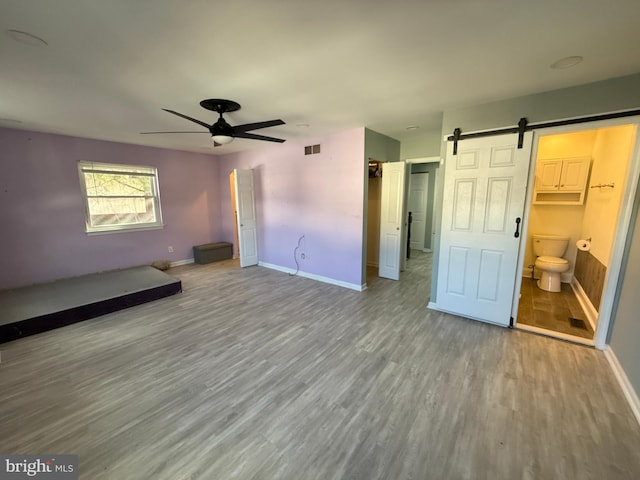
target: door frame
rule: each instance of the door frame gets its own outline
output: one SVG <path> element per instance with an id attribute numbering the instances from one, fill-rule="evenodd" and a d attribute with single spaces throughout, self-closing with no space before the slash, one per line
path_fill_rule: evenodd
<path id="1" fill-rule="evenodd" d="M 638 188 L 640 172 L 640 116 L 632 116 L 563 126 L 542 128 L 533 130 L 533 146 L 530 161 L 529 176 L 525 200 L 525 208 L 523 217 L 520 250 L 514 288 L 514 292 L 512 304 L 512 315 L 514 319 L 514 327 L 517 327 L 517 317 L 526 245 L 527 233 L 532 205 L 536 162 L 538 151 L 539 138 L 543 136 L 612 127 L 632 124 L 636 125 L 636 136 L 628 167 L 627 178 L 619 211 L 613 246 L 605 280 L 601 304 L 594 338 L 594 342 L 586 342 L 560 335 L 556 337 L 592 345 L 601 350 L 606 349 L 606 343 L 617 293 L 618 282 L 625 257 L 624 251 L 632 219 L 634 200 L 639 193 Z"/>
<path id="2" fill-rule="evenodd" d="M 426 224 L 428 201 L 429 188 L 430 176 L 430 172 L 421 172 L 413 173 L 409 168 L 408 174 L 409 178 L 407 194 L 407 216 L 412 213 L 411 209 L 412 189 L 415 184 L 414 179 L 415 179 L 414 175 L 426 175 L 425 189 L 426 193 L 423 198 L 424 201 L 422 206 L 425 218 L 422 228 L 422 241 L 419 248 L 420 251 L 425 251 L 426 229 Z M 411 240 L 407 234 L 408 248 L 411 248 Z M 411 225 L 409 225 L 406 232 L 408 232 Z M 412 217 L 412 221 L 415 221 L 415 217 Z M 415 233 L 415 229 L 412 229 L 412 233 Z"/>
<path id="3" fill-rule="evenodd" d="M 421 157 L 409 158 L 404 161 L 409 165 L 409 177 L 411 173 L 410 169 L 413 164 L 427 164 L 438 163 L 438 168 L 434 173 L 433 185 L 432 199 L 430 207 L 431 221 L 431 229 L 430 233 L 431 237 L 429 243 L 432 248 L 422 250 L 429 253 L 434 252 L 436 229 L 440 225 L 437 225 L 436 212 L 436 207 L 438 200 L 437 191 L 438 193 L 438 182 L 439 175 L 438 171 L 444 162 L 439 155 L 437 156 Z M 429 202 L 427 202 L 427 206 L 429 206 Z M 431 184 L 431 179 L 429 181 Z"/>

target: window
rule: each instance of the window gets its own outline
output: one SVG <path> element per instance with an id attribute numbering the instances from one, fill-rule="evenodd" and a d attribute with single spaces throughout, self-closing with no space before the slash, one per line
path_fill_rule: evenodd
<path id="1" fill-rule="evenodd" d="M 88 233 L 157 228 L 161 228 L 162 224 L 157 177 L 157 170 L 152 167 L 85 162 L 79 162 L 79 169 L 80 181 L 85 200 L 86 220 L 86 229 Z"/>

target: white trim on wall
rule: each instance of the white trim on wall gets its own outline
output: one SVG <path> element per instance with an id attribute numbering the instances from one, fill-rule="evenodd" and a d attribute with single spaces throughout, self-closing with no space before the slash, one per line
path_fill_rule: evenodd
<path id="1" fill-rule="evenodd" d="M 432 156 L 430 157 L 421 157 L 411 158 L 405 159 L 405 162 L 409 164 L 433 163 L 439 163 L 441 159 L 440 158 L 439 156 Z"/>
<path id="2" fill-rule="evenodd" d="M 174 267 L 183 265 L 192 264 L 194 263 L 194 258 L 189 258 L 187 259 L 179 260 L 172 262 L 169 263 L 170 267 Z"/>
<path id="3" fill-rule="evenodd" d="M 638 423 L 640 424 L 640 399 L 637 393 L 634 389 L 625 372 L 612 349 L 608 344 L 604 351 L 605 357 L 608 361 L 628 403 Z"/>
<path id="4" fill-rule="evenodd" d="M 302 271 L 297 271 L 293 269 L 259 261 L 257 265 L 267 268 L 290 274 L 294 274 L 298 276 L 342 287 L 361 292 L 367 289 L 366 283 L 361 285 L 345 282 L 322 276 Z"/>
<path id="5" fill-rule="evenodd" d="M 578 301 L 586 315 L 589 322 L 594 332 L 596 331 L 596 327 L 598 318 L 598 312 L 595 308 L 578 280 L 574 277 L 571 281 L 571 286 L 575 294 Z"/>

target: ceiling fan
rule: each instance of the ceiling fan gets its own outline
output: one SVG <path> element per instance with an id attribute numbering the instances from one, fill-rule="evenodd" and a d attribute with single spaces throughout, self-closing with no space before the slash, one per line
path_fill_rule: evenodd
<path id="1" fill-rule="evenodd" d="M 205 127 L 208 131 L 172 131 L 150 132 L 141 132 L 141 134 L 189 133 L 211 133 L 214 142 L 214 146 L 219 146 L 230 143 L 236 138 L 241 138 L 274 142 L 281 143 L 286 140 L 282 139 L 250 133 L 250 131 L 280 125 L 285 125 L 284 121 L 280 119 L 232 126 L 223 117 L 224 113 L 236 111 L 241 108 L 240 104 L 231 100 L 219 99 L 207 99 L 200 102 L 201 106 L 206 109 L 217 112 L 219 116 L 218 120 L 214 123 L 210 125 L 205 122 L 169 109 L 161 109 L 165 111 L 193 122 Z"/>

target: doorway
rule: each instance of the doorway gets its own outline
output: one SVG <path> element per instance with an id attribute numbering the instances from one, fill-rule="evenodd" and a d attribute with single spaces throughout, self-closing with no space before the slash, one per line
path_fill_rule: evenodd
<path id="1" fill-rule="evenodd" d="M 382 167 L 383 163 L 370 157 L 368 163 L 368 181 L 367 196 L 367 214 L 366 277 L 366 283 L 370 285 L 372 278 L 377 276 L 380 242 L 381 189 L 382 175 Z"/>
<path id="2" fill-rule="evenodd" d="M 447 158 L 443 184 L 442 216 L 437 271 L 436 298 L 429 302 L 429 308 L 494 324 L 523 328 L 518 322 L 518 310 L 525 262 L 527 231 L 533 201 L 536 163 L 529 160 L 537 157 L 539 147 L 538 139 L 542 136 L 627 125 L 632 125 L 635 139 L 631 143 L 630 152 L 631 159 L 624 182 L 620 184 L 621 200 L 619 213 L 615 222 L 612 246 L 600 301 L 594 340 L 589 341 L 572 337 L 557 336 L 605 348 L 619 277 L 625 260 L 624 247 L 628 234 L 640 173 L 640 140 L 635 133 L 640 123 L 640 116 L 622 116 L 612 119 L 557 122 L 559 126 L 543 125 L 525 132 L 519 140 L 517 134 L 509 141 L 510 130 L 468 133 L 467 137 L 454 141 L 453 137 L 447 138 Z M 514 243 L 500 250 L 495 242 L 503 236 L 511 238 Z M 515 165 L 518 171 L 510 178 L 499 170 Z M 521 177 L 520 167 L 528 171 Z M 594 224 L 594 229 L 599 229 L 599 224 Z"/>
<path id="3" fill-rule="evenodd" d="M 434 237 L 435 191 L 435 183 L 440 162 L 440 157 L 430 157 L 406 160 L 410 165 L 408 200 L 408 216 L 407 251 L 406 268 L 419 272 L 424 271 L 425 282 L 431 289 L 431 275 L 433 256 L 432 250 Z"/>
<path id="4" fill-rule="evenodd" d="M 528 183 L 532 192 L 528 209 L 528 219 L 523 238 L 522 273 L 518 308 L 515 317 L 519 328 L 580 343 L 594 344 L 609 270 L 617 268 L 612 262 L 617 233 L 620 229 L 621 213 L 634 147 L 637 125 L 627 124 L 557 133 L 540 131 L 532 160 L 533 179 Z M 541 280 L 547 267 L 546 261 L 538 260 L 537 255 L 545 255 L 541 248 L 550 241 L 566 248 L 560 259 L 564 263 L 554 275 L 561 277 L 559 288 L 552 288 L 548 276 Z"/>
<path id="5" fill-rule="evenodd" d="M 407 268 L 407 261 L 420 262 L 420 269 L 431 272 L 431 252 L 434 233 L 435 201 L 435 189 L 436 173 L 440 163 L 440 157 L 420 157 L 398 162 L 381 162 L 372 158 L 368 158 L 367 219 L 367 236 L 366 275 L 368 284 L 377 276 L 398 280 L 401 272 Z M 414 222 L 409 226 L 408 207 L 412 209 Z M 412 235 L 409 239 L 409 229 Z M 385 252 L 382 256 L 381 250 Z"/>
<path id="6" fill-rule="evenodd" d="M 244 170 L 234 169 L 229 175 L 231 199 L 231 203 L 234 221 L 234 237 L 235 243 L 234 258 L 240 258 L 240 267 L 246 267 L 258 264 L 257 224 L 256 215 L 253 176 L 253 170 Z"/>

